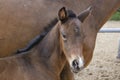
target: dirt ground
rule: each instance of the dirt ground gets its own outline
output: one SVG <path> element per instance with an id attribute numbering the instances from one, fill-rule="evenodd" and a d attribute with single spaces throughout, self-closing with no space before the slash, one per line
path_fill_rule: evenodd
<path id="1" fill-rule="evenodd" d="M 118 45 L 120 38 L 120 33 L 98 33 L 96 44 L 96 46 L 94 52 L 93 58 L 89 66 L 80 72 L 81 73 L 75 74 L 75 80 L 120 80 L 120 58 L 119 60 L 117 59 L 116 58 L 118 51 L 118 47 L 119 43 Z M 109 21 L 103 26 L 106 27 L 119 27 L 120 29 L 120 21 Z"/>

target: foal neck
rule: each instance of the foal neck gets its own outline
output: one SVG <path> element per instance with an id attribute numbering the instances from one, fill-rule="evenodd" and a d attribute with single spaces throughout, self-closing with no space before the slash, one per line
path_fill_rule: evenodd
<path id="1" fill-rule="evenodd" d="M 45 63 L 46 67 L 50 69 L 54 73 L 59 75 L 64 66 L 64 65 L 66 61 L 66 59 L 63 53 L 62 52 L 60 45 L 60 41 L 59 26 L 59 21 L 57 25 L 56 23 L 56 27 L 55 25 L 53 28 L 45 37 L 37 47 L 38 53 L 40 60 L 41 60 Z"/>

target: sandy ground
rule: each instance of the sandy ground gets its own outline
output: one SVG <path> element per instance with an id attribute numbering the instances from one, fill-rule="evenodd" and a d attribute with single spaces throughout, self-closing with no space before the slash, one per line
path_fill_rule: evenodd
<path id="1" fill-rule="evenodd" d="M 92 60 L 89 66 L 83 70 L 79 73 L 75 75 L 75 80 L 120 80 L 120 60 L 116 59 L 116 58 L 118 51 L 118 45 L 120 38 L 120 33 L 98 33 L 96 44 L 95 50 L 94 51 L 94 55 Z M 120 27 L 120 21 L 109 21 L 103 26 L 106 27 Z"/>

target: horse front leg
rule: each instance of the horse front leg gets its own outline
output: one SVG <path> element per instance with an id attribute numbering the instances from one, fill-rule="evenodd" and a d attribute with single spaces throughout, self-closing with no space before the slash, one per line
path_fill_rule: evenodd
<path id="1" fill-rule="evenodd" d="M 73 74 L 70 69 L 70 67 L 68 63 L 68 61 L 65 65 L 65 66 L 60 75 L 61 80 L 74 80 L 74 78 Z"/>

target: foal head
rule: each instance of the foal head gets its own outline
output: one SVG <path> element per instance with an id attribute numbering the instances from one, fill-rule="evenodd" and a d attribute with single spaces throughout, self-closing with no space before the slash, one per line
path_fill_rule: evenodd
<path id="1" fill-rule="evenodd" d="M 83 12 L 78 16 L 76 16 L 76 14 L 69 10 L 66 11 L 65 7 L 64 7 L 60 9 L 58 13 L 59 18 L 60 22 L 59 33 L 60 31 L 60 42 L 62 47 L 61 48 L 67 59 L 72 71 L 73 72 L 77 73 L 78 72 L 82 69 L 84 68 L 84 62 L 83 49 L 83 45 L 84 33 L 82 31 L 82 24 L 87 16 L 89 15 L 90 9 L 88 9 Z"/>

